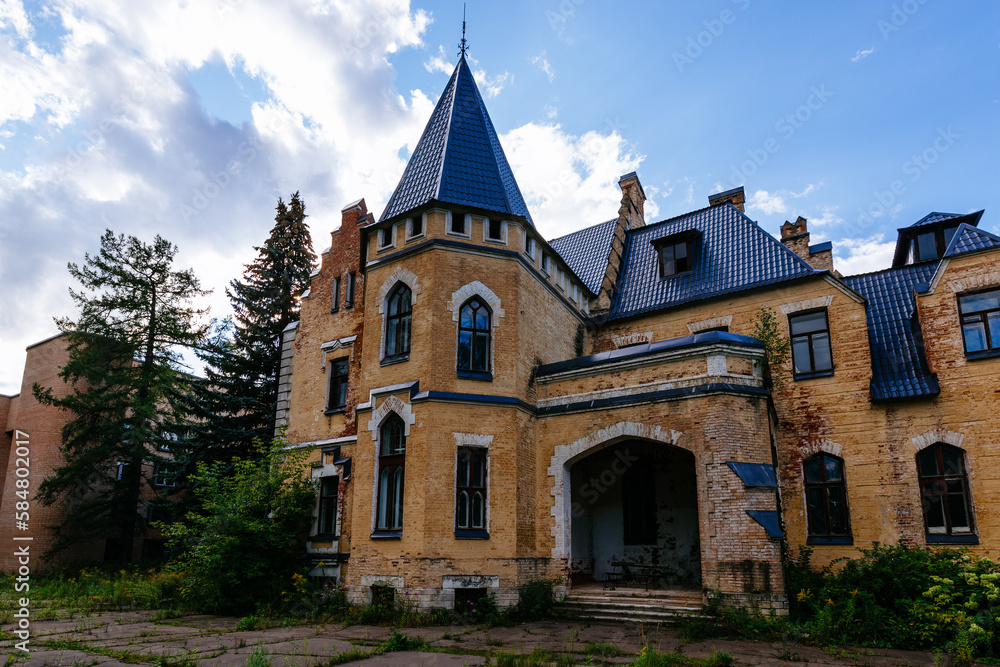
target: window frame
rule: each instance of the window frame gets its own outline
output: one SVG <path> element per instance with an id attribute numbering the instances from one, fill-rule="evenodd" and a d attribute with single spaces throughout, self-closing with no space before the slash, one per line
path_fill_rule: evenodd
<path id="1" fill-rule="evenodd" d="M 463 445 L 457 448 L 456 457 L 455 495 L 454 512 L 454 534 L 457 539 L 489 539 L 489 457 L 487 447 Z M 482 505 L 478 526 L 473 517 L 474 497 L 480 494 Z M 481 461 L 481 485 L 474 484 L 474 474 L 477 461 Z M 462 497 L 464 493 L 467 500 L 465 526 L 460 519 Z M 465 464 L 465 485 L 462 484 L 463 454 L 467 457 Z"/>
<path id="2" fill-rule="evenodd" d="M 652 242 L 656 250 L 659 275 L 661 280 L 689 274 L 696 269 L 696 255 L 698 244 L 698 238 L 685 234 L 678 236 L 671 236 Z M 675 270 L 670 273 L 666 273 L 666 261 L 663 255 L 668 248 L 675 248 L 682 245 L 685 247 L 685 259 L 687 263 L 687 268 L 680 270 Z M 675 257 L 672 261 L 676 265 L 678 261 Z"/>
<path id="3" fill-rule="evenodd" d="M 792 312 L 787 315 L 789 350 L 793 378 L 797 380 L 828 376 L 833 375 L 836 367 L 832 347 L 832 335 L 828 308 L 823 307 Z M 825 323 L 825 329 L 799 334 L 792 334 L 793 319 L 813 315 L 820 312 L 824 313 Z M 813 336 L 826 333 L 829 349 L 830 365 L 828 369 L 815 370 L 815 350 L 813 342 Z M 807 336 L 808 342 L 810 370 L 801 372 L 796 370 L 795 355 L 795 339 Z"/>
<path id="4" fill-rule="evenodd" d="M 918 263 L 940 259 L 944 254 L 955 233 L 957 232 L 958 226 L 947 226 L 941 227 L 927 231 L 920 231 L 919 228 L 913 233 L 910 243 L 910 255 L 912 259 L 911 263 Z M 934 256 L 925 258 L 921 256 L 919 242 L 920 237 L 925 236 L 933 233 L 936 253 Z"/>
<path id="5" fill-rule="evenodd" d="M 405 495 L 405 454 L 406 444 L 405 423 L 401 417 L 393 412 L 388 415 L 379 426 L 378 454 L 374 489 L 376 510 L 372 538 L 392 538 L 401 536 Z M 386 473 L 385 495 L 382 488 L 383 473 Z M 384 515 L 385 510 L 391 511 L 391 515 Z M 394 437 L 398 435 L 398 444 Z"/>
<path id="6" fill-rule="evenodd" d="M 502 219 L 483 217 L 483 242 L 503 245 L 507 245 L 508 233 L 508 226 L 506 221 Z M 499 229 L 500 233 L 499 237 L 494 237 L 490 235 L 491 227 L 494 222 L 499 225 Z"/>
<path id="7" fill-rule="evenodd" d="M 155 463 L 152 478 L 154 488 L 176 488 L 177 484 L 176 476 L 176 472 L 167 470 L 170 466 L 166 466 L 161 463 Z"/>
<path id="8" fill-rule="evenodd" d="M 925 540 L 929 543 L 979 543 L 972 494 L 967 457 L 967 453 L 964 449 L 939 441 L 917 452 L 916 461 L 920 502 L 924 527 Z M 950 496 L 961 495 L 968 521 L 968 530 L 955 532 L 951 522 L 949 507 L 951 501 Z M 928 516 L 931 510 L 926 496 L 941 498 L 941 510 L 944 523 L 944 532 L 932 532 L 928 520 Z M 958 473 L 946 473 L 944 466 L 944 453 L 948 449 L 959 454 L 962 470 Z M 921 465 L 921 459 L 929 450 L 934 452 L 939 474 L 925 474 Z M 960 494 L 948 491 L 948 481 L 961 480 L 962 490 Z M 932 493 L 926 493 L 925 484 L 936 482 L 940 486 Z"/>
<path id="9" fill-rule="evenodd" d="M 470 214 L 446 216 L 446 235 L 462 238 L 471 238 L 472 218 Z M 459 221 L 462 225 L 462 231 L 455 231 L 455 226 Z"/>
<path id="10" fill-rule="evenodd" d="M 522 229 L 523 241 L 523 246 L 522 251 L 524 255 L 528 257 L 534 262 L 537 256 L 537 244 L 534 239 L 526 229 Z"/>
<path id="11" fill-rule="evenodd" d="M 843 458 L 821 451 L 802 460 L 802 473 L 807 539 L 807 544 L 853 544 L 853 537 L 846 479 L 846 467 Z M 830 489 L 836 487 L 842 490 L 845 532 L 841 533 L 832 532 L 832 513 L 830 507 Z M 809 496 L 812 489 L 817 489 L 823 491 L 823 516 L 826 532 L 813 532 L 814 522 L 810 510 Z M 815 459 L 819 459 L 821 463 L 820 469 L 822 476 L 822 481 L 808 481 L 807 463 Z M 833 460 L 838 464 L 840 475 L 840 480 L 828 480 L 825 459 Z"/>
<path id="12" fill-rule="evenodd" d="M 463 303 L 459 309 L 456 343 L 456 372 L 459 377 L 492 381 L 493 357 L 492 351 L 493 341 L 493 310 L 482 296 L 477 294 L 472 296 Z M 476 369 L 476 341 L 478 336 L 486 335 L 486 359 L 482 370 Z M 462 335 L 466 332 L 470 334 L 469 367 L 463 369 L 462 362 L 461 345 Z M 474 302 L 478 302 L 479 306 L 472 311 L 472 328 L 463 326 L 464 312 Z M 485 310 L 487 317 L 485 328 L 477 327 L 477 315 L 479 310 Z"/>
<path id="13" fill-rule="evenodd" d="M 337 526 L 339 510 L 338 505 L 340 476 L 326 476 L 319 479 L 316 532 L 312 537 L 321 539 L 327 537 L 334 539 L 338 538 Z M 334 495 L 324 494 L 326 483 L 332 481 L 334 485 Z M 332 514 L 328 523 L 324 521 L 325 515 Z"/>
<path id="14" fill-rule="evenodd" d="M 405 239 L 407 242 L 425 236 L 426 222 L 425 218 L 427 214 L 422 214 L 422 215 L 409 218 L 406 221 L 406 234 Z M 419 220 L 419 231 L 414 232 L 414 228 L 418 223 Z"/>
<path id="15" fill-rule="evenodd" d="M 338 275 L 334 277 L 332 289 L 331 313 L 337 312 L 340 308 L 340 294 L 342 281 L 342 277 Z"/>
<path id="16" fill-rule="evenodd" d="M 552 268 L 551 265 L 551 259 L 549 253 L 543 252 L 541 256 L 540 269 L 543 274 L 547 277 L 550 277 Z"/>
<path id="17" fill-rule="evenodd" d="M 345 293 L 345 304 L 344 302 L 345 309 L 352 309 L 354 305 L 356 294 L 356 278 L 357 274 L 356 271 L 352 271 L 347 274 L 347 281 Z"/>
<path id="18" fill-rule="evenodd" d="M 327 371 L 329 375 L 327 385 L 327 397 L 325 413 L 328 414 L 346 412 L 348 385 L 349 387 L 349 357 L 339 357 L 337 358 L 328 360 Z M 343 363 L 343 373 L 334 375 L 335 369 Z M 340 379 L 336 389 L 335 395 L 335 380 Z M 335 398 L 338 400 L 334 403 Z"/>
<path id="19" fill-rule="evenodd" d="M 376 234 L 376 252 L 381 252 L 395 248 L 396 244 L 396 224 L 391 224 L 378 230 Z M 386 236 L 388 236 L 388 242 L 386 242 Z"/>
<path id="20" fill-rule="evenodd" d="M 400 281 L 391 289 L 386 297 L 384 308 L 385 313 L 383 331 L 383 354 L 382 363 L 391 363 L 408 359 L 412 344 L 413 333 L 412 328 L 413 297 L 411 288 L 405 283 Z M 391 303 L 396 296 L 404 291 L 409 293 L 409 309 L 405 312 L 401 310 L 394 315 L 391 311 Z M 390 323 L 394 320 L 398 320 L 399 324 L 395 328 L 395 338 L 392 353 L 390 353 Z M 402 324 L 404 320 L 408 322 L 407 329 L 410 333 L 406 338 L 406 349 L 402 349 L 403 328 Z"/>
<path id="21" fill-rule="evenodd" d="M 1000 286 L 994 286 L 987 289 L 967 292 L 957 295 L 958 322 L 963 344 L 963 351 L 967 359 L 976 359 L 1000 356 L 1000 346 L 993 346 L 989 315 L 996 312 L 1000 319 L 1000 308 L 983 310 L 967 314 L 963 311 L 962 300 L 966 298 L 996 292 L 1000 301 Z M 986 349 L 970 351 L 965 331 L 966 324 L 972 324 L 976 322 L 967 322 L 965 318 L 978 318 L 978 322 L 983 326 Z"/>

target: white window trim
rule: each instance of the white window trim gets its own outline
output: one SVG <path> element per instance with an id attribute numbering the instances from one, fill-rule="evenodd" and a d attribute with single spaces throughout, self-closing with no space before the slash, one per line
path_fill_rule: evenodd
<path id="1" fill-rule="evenodd" d="M 422 238 L 426 236 L 426 230 L 427 226 L 426 213 L 421 216 L 421 232 L 418 234 L 412 234 L 414 218 L 407 218 L 405 224 L 405 241 L 408 242 L 412 240 Z"/>
<path id="2" fill-rule="evenodd" d="M 446 220 L 446 228 L 445 232 L 447 236 L 450 236 L 467 239 L 471 238 L 471 229 L 472 225 L 471 222 L 472 216 L 466 213 L 463 218 L 465 233 L 459 233 L 452 230 L 452 217 L 449 213 Z"/>
<path id="3" fill-rule="evenodd" d="M 483 530 L 490 534 L 490 504 L 492 482 L 491 477 L 491 459 L 489 449 L 494 436 L 488 435 L 457 433 L 452 433 L 456 443 L 454 458 L 453 475 L 452 510 L 452 522 L 453 530 L 481 530 L 474 528 L 460 529 L 457 525 L 457 510 L 458 488 L 457 482 L 458 466 L 458 448 L 477 448 L 486 450 L 486 488 L 484 524 Z M 470 513 L 471 511 L 471 498 L 470 500 Z"/>
<path id="4" fill-rule="evenodd" d="M 395 249 L 397 242 L 397 225 L 393 223 L 390 227 L 379 229 L 376 235 L 376 254 L 390 250 Z M 382 245 L 383 233 L 385 229 L 391 230 L 391 239 L 390 243 L 386 245 Z"/>
<path id="5" fill-rule="evenodd" d="M 500 228 L 501 234 L 500 238 L 493 238 L 489 236 L 490 218 L 483 218 L 483 241 L 486 243 L 508 246 L 508 222 L 504 220 L 500 220 L 501 230 Z"/>
<path id="6" fill-rule="evenodd" d="M 540 269 L 543 274 L 547 277 L 551 277 L 552 267 L 552 263 L 551 256 L 547 253 L 543 252 L 541 256 Z"/>
<path id="7" fill-rule="evenodd" d="M 522 229 L 522 253 L 534 262 L 537 257 L 537 250 L 538 246 L 534 239 L 530 234 L 527 229 Z"/>
<path id="8" fill-rule="evenodd" d="M 446 308 L 452 314 L 452 318 L 455 323 L 455 359 L 454 368 L 458 369 L 458 345 L 460 330 L 460 312 L 463 305 L 473 297 L 477 297 L 487 304 L 491 312 L 490 349 L 490 365 L 489 372 L 492 376 L 495 372 L 495 358 L 496 336 L 499 319 L 504 318 L 505 314 L 500 298 L 489 288 L 479 281 L 472 281 L 452 293 L 452 297 Z"/>

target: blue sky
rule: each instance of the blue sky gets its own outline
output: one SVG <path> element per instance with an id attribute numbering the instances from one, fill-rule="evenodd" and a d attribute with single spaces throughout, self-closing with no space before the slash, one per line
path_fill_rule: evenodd
<path id="1" fill-rule="evenodd" d="M 617 3 L 577 0 L 490 3 L 468 2 L 468 35 L 472 67 L 536 223 L 549 239 L 613 217 L 617 211 L 617 176 L 636 169 L 650 198 L 646 217 L 656 220 L 703 207 L 710 193 L 743 184 L 748 196 L 747 214 L 775 235 L 783 220 L 807 216 L 814 241 L 833 240 L 838 270 L 855 273 L 887 267 L 896 230 L 933 210 L 954 212 L 987 209 L 981 227 L 1000 232 L 1000 207 L 995 205 L 1000 123 L 1000 4 L 981 0 L 953 3 L 929 0 L 804 3 L 725 0 L 679 3 Z M 254 255 L 252 247 L 266 239 L 277 198 L 299 189 L 307 204 L 316 251 L 326 248 L 343 204 L 361 197 L 379 214 L 455 64 L 463 3 L 386 0 L 208 0 L 198 3 L 131 3 L 124 0 L 0 0 L 0 372 L 0 394 L 19 391 L 25 346 L 56 333 L 52 316 L 73 315 L 66 264 L 94 251 L 105 227 L 151 240 L 157 232 L 180 246 L 179 265 L 192 266 L 214 294 L 206 300 L 215 316 L 227 315 L 224 287 Z"/>

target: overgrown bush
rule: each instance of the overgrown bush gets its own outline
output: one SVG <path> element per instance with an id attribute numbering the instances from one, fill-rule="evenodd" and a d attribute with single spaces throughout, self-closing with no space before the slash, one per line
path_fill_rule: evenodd
<path id="1" fill-rule="evenodd" d="M 970 662 L 975 656 L 1000 655 L 1000 628 L 992 607 L 1000 596 L 1000 567 L 997 563 L 962 550 L 936 550 L 874 544 L 871 548 L 861 550 L 861 558 L 845 561 L 837 572 L 830 565 L 818 571 L 809 568 L 810 551 L 804 548 L 788 566 L 789 587 L 793 598 L 792 618 L 803 625 L 812 639 L 824 643 L 897 648 L 943 649 L 952 653 L 953 663 Z"/>
<path id="2" fill-rule="evenodd" d="M 720 597 L 710 597 L 703 610 L 703 615 L 691 617 L 684 620 L 681 627 L 681 639 L 689 643 L 714 638 L 746 638 L 760 640 L 771 640 L 781 638 L 788 631 L 788 621 L 780 617 L 763 614 L 759 611 L 725 604 Z"/>
<path id="3" fill-rule="evenodd" d="M 262 603 L 288 599 L 292 582 L 291 577 L 298 567 L 294 554 L 302 548 L 300 537 L 309 529 L 315 497 L 314 485 L 304 476 L 306 452 L 284 450 L 282 440 L 276 440 L 262 450 L 260 458 L 251 460 L 234 459 L 231 463 L 199 464 L 198 471 L 192 478 L 192 485 L 199 509 L 188 514 L 184 522 L 163 526 L 172 547 L 180 555 L 169 566 L 184 576 L 183 598 L 189 608 L 218 613 L 240 613 L 254 610 Z"/>
<path id="4" fill-rule="evenodd" d="M 548 616 L 552 614 L 555 602 L 554 598 L 553 587 L 556 582 L 546 579 L 529 581 L 518 589 L 518 601 L 516 607 L 512 610 L 513 620 L 520 621 L 527 621 L 534 620 Z"/>

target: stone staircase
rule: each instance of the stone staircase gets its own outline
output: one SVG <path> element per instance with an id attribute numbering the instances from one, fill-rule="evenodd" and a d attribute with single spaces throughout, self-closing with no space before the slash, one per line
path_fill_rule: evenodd
<path id="1" fill-rule="evenodd" d="M 582 618 L 605 621 L 656 623 L 676 623 L 684 618 L 701 615 L 704 598 L 701 590 L 645 590 L 641 588 L 630 588 L 604 589 L 601 584 L 587 584 L 573 587 L 562 606 Z"/>

